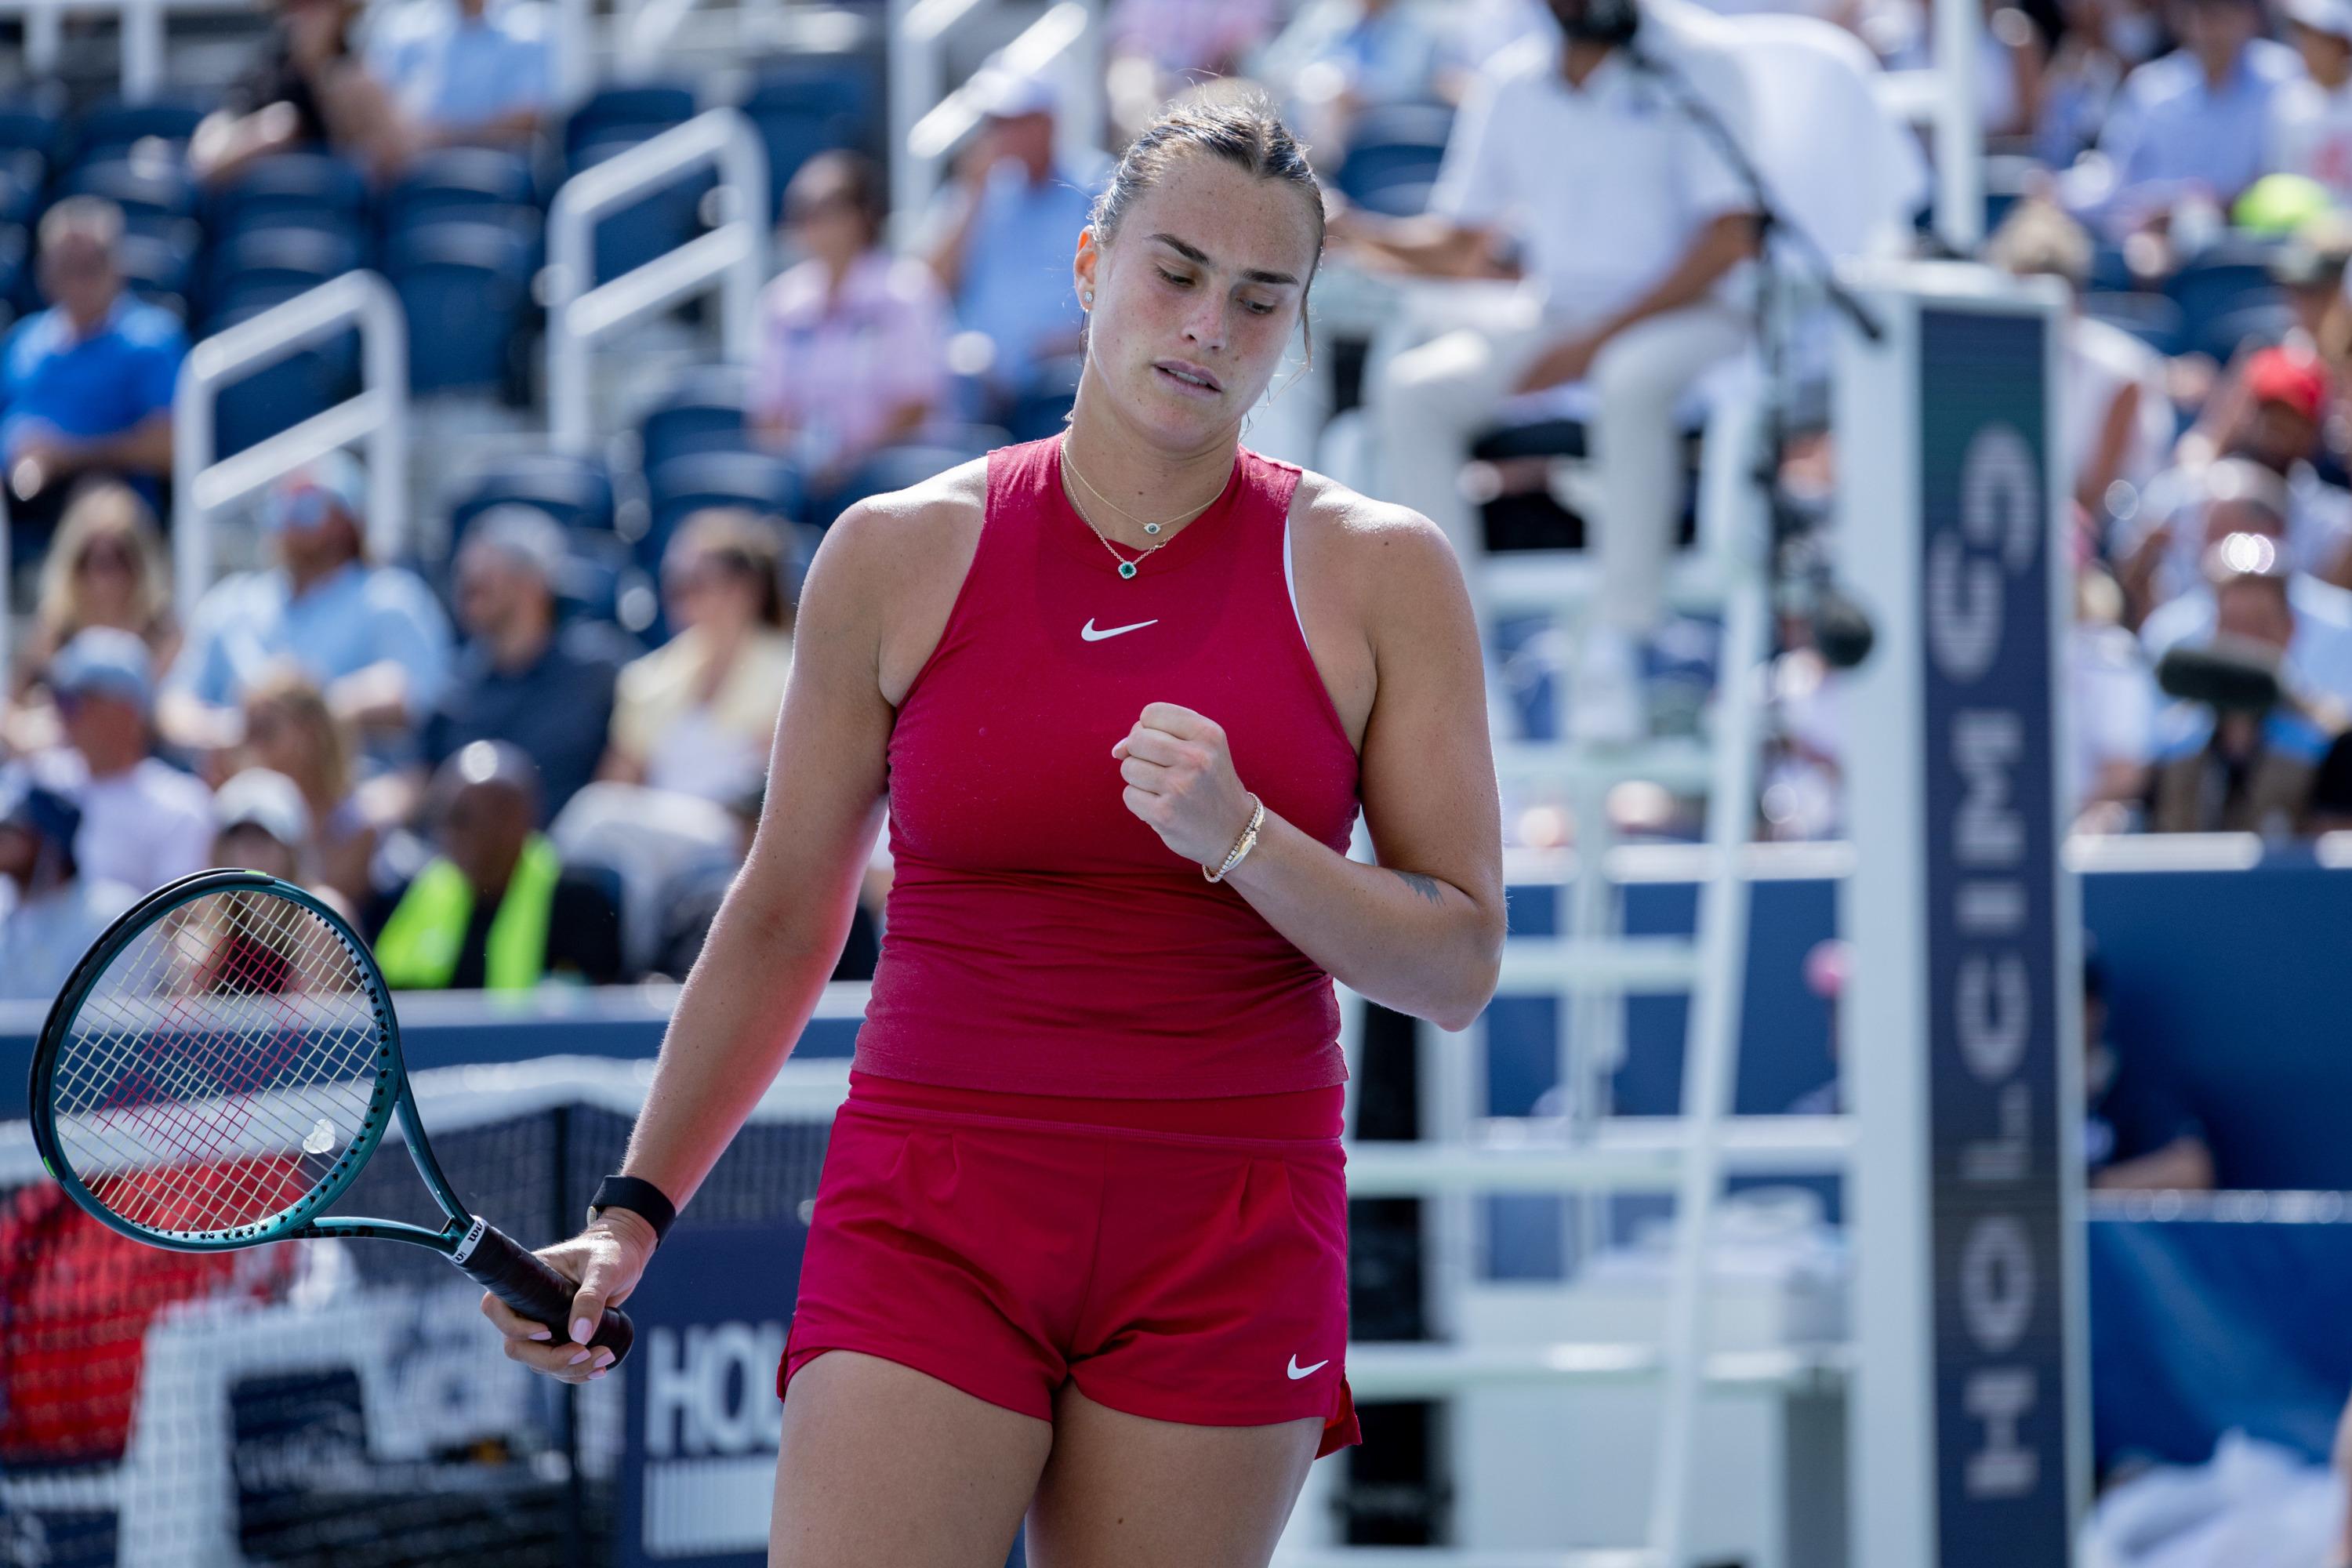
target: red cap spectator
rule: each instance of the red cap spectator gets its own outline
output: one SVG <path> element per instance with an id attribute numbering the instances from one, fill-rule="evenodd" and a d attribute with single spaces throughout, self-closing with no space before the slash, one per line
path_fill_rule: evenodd
<path id="1" fill-rule="evenodd" d="M 2316 361 L 2275 346 L 2257 352 L 2247 363 L 2246 384 L 2249 394 L 2257 402 L 2274 402 L 2286 404 L 2307 419 L 2318 420 L 2327 402 L 2329 391 L 2326 372 Z"/>

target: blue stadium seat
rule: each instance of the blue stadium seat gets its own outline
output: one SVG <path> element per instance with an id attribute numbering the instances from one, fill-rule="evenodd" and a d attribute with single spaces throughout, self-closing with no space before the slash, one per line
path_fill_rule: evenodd
<path id="1" fill-rule="evenodd" d="M 740 106 L 760 134 L 769 155 L 771 216 L 781 215 L 782 194 L 801 164 L 818 151 L 860 146 L 865 141 L 873 107 L 866 79 L 854 63 L 839 67 L 798 66 L 775 68 L 762 75 Z"/>
<path id="2" fill-rule="evenodd" d="M 540 508 L 569 529 L 584 532 L 613 530 L 615 506 L 614 489 L 609 471 L 594 459 L 555 453 L 527 453 L 504 456 L 476 475 L 450 510 L 450 534 L 453 552 L 467 526 L 482 512 L 496 505 L 519 503 Z"/>
<path id="3" fill-rule="evenodd" d="M 649 473 L 677 457 L 699 450 L 751 450 L 749 425 L 752 384 L 749 367 L 731 364 L 696 366 L 685 373 L 646 412 L 639 423 L 642 469 Z"/>
<path id="4" fill-rule="evenodd" d="M 2273 345 L 2284 341 L 2297 321 L 2293 307 L 2283 299 L 2275 299 L 2230 311 L 2211 323 L 2206 334 L 2218 358 L 2224 363 L 2242 349 Z"/>
<path id="5" fill-rule="evenodd" d="M 808 520 L 821 527 L 829 527 L 836 516 L 856 501 L 916 485 L 984 454 L 988 447 L 983 446 L 975 450 L 964 442 L 930 440 L 894 445 L 873 453 L 824 504 L 832 514 L 813 516 Z"/>
<path id="6" fill-rule="evenodd" d="M 59 141 L 60 118 L 54 109 L 37 100 L 37 96 L 12 90 L 9 103 L 0 107 L 0 150 L 12 153 L 28 151 L 38 154 L 44 164 L 56 153 Z"/>
<path id="7" fill-rule="evenodd" d="M 78 118 L 65 132 L 61 161 L 69 167 L 109 153 L 119 153 L 152 138 L 184 150 L 206 111 L 206 106 L 185 97 L 169 96 L 135 103 L 116 98 L 100 100 Z"/>
<path id="8" fill-rule="evenodd" d="M 786 521 L 800 518 L 804 491 L 797 467 L 782 458 L 761 452 L 713 450 L 689 453 L 673 458 L 647 474 L 650 527 L 638 543 L 638 560 L 650 571 L 656 571 L 671 534 L 687 517 L 704 508 L 738 506 Z"/>
<path id="9" fill-rule="evenodd" d="M 19 316 L 38 308 L 33 289 L 30 237 L 26 229 L 17 225 L 0 225 L 0 314 L 12 323 Z"/>
<path id="10" fill-rule="evenodd" d="M 0 225 L 24 225 L 35 218 L 39 203 L 43 178 L 38 159 L 31 159 L 29 167 L 19 158 L 30 158 L 28 154 L 15 154 L 0 152 Z"/>
<path id="11" fill-rule="evenodd" d="M 67 175 L 62 184 L 63 194 L 96 195 L 112 202 L 123 212 L 126 228 L 151 230 L 195 218 L 201 205 L 201 193 L 195 181 L 180 161 L 145 156 L 110 156 L 85 162 Z"/>
<path id="12" fill-rule="evenodd" d="M 2216 326 L 2237 310 L 2275 300 L 2279 295 L 2268 269 L 2269 247 L 2226 241 L 2187 263 L 2167 281 L 2165 292 L 2180 309 L 2186 321 L 2184 348 L 2224 358 L 2231 345 L 2220 342 Z"/>
<path id="13" fill-rule="evenodd" d="M 363 264 L 358 236 L 297 227 L 278 227 L 251 230 L 216 245 L 210 255 L 202 312 L 208 317 L 264 302 L 279 302 Z"/>
<path id="14" fill-rule="evenodd" d="M 362 227 L 368 203 L 368 183 L 360 169 L 346 159 L 321 153 L 288 152 L 257 162 L 212 196 L 209 217 L 212 234 L 224 240 L 251 229 L 289 225 L 354 233 Z"/>
<path id="15" fill-rule="evenodd" d="M 216 457 L 230 457 L 287 429 L 349 396 L 357 385 L 359 357 L 357 332 L 352 331 L 295 353 L 220 390 L 215 411 Z M 210 330 L 216 332 L 260 312 L 276 301 L 242 302 L 215 320 Z"/>
<path id="16" fill-rule="evenodd" d="M 2084 293 L 2080 304 L 2084 315 L 2110 323 L 2141 339 L 2158 352 L 2168 354 L 2183 352 L 2187 332 L 2187 320 L 2179 304 L 2160 294 L 2128 291 L 2092 291 Z"/>
<path id="17" fill-rule="evenodd" d="M 172 310 L 185 322 L 192 318 L 200 250 L 201 230 L 193 221 L 182 220 L 175 230 L 124 233 L 116 248 L 116 263 L 126 284 L 139 296 Z"/>
<path id="18" fill-rule="evenodd" d="M 1369 203 L 1373 194 L 1401 184 L 1433 181 L 1442 161 L 1454 111 L 1447 105 L 1418 103 L 1388 106 L 1365 112 L 1355 128 L 1335 180 L 1349 200 Z"/>
<path id="19" fill-rule="evenodd" d="M 572 111 L 564 123 L 563 144 L 565 162 L 572 174 L 584 166 L 580 158 L 584 150 L 597 142 L 640 141 L 692 119 L 696 111 L 695 93 L 689 86 L 648 84 L 635 86 L 608 86 L 595 90 Z"/>
<path id="20" fill-rule="evenodd" d="M 716 173 L 707 166 L 648 195 L 635 204 L 602 217 L 595 226 L 593 239 L 594 281 L 601 285 L 694 239 L 701 231 L 700 208 L 703 196 L 717 185 Z M 597 142 L 583 148 L 574 164 L 574 173 L 604 162 L 639 143 L 640 137 Z"/>
<path id="21" fill-rule="evenodd" d="M 457 147 L 436 150 L 413 161 L 401 179 L 385 193 L 380 205 L 386 236 L 409 224 L 451 215 L 451 211 L 478 207 L 536 209 L 536 184 L 530 163 L 522 155 L 499 149 Z"/>
<path id="22" fill-rule="evenodd" d="M 530 240 L 508 225 L 452 219 L 405 227 L 388 241 L 385 269 L 401 300 L 407 319 L 410 388 L 418 394 L 462 389 L 494 389 L 505 384 L 510 366 L 510 349 L 530 302 L 531 256 Z"/>

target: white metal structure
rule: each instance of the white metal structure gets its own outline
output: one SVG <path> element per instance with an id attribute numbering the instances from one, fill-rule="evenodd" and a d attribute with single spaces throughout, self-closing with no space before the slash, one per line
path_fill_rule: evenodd
<path id="1" fill-rule="evenodd" d="M 730 360 L 748 361 L 755 347 L 758 296 L 767 276 L 769 226 L 767 151 L 748 119 L 735 109 L 721 106 L 568 179 L 551 204 L 545 299 L 548 313 L 545 368 L 551 441 L 558 450 L 585 452 L 594 440 L 588 358 L 594 344 L 631 323 L 714 285 L 720 290 L 723 350 Z M 617 278 L 593 288 L 594 229 L 599 219 L 651 191 L 665 188 L 704 163 L 717 166 L 728 216 L 718 227 Z"/>
<path id="2" fill-rule="evenodd" d="M 173 539 L 175 612 L 184 626 L 213 575 L 212 523 L 216 515 L 327 451 L 366 440 L 370 487 L 367 542 L 378 560 L 397 554 L 409 535 L 406 478 L 408 412 L 406 326 L 402 306 L 386 281 L 373 272 L 356 269 L 194 344 L 179 369 L 173 406 L 174 430 Z M 222 387 L 356 325 L 361 334 L 362 392 L 230 458 L 215 461 L 215 404 Z"/>
<path id="3" fill-rule="evenodd" d="M 910 237 L 940 184 L 942 160 L 977 122 L 982 111 L 971 81 L 948 91 L 946 49 L 950 32 L 982 9 L 983 0 L 891 0 L 888 98 L 891 121 L 892 210 L 895 233 L 902 243 Z M 1061 0 L 1002 50 L 997 64 L 1013 74 L 1049 77 L 1059 86 L 1057 143 L 1066 161 L 1083 162 L 1102 145 L 1107 110 L 1099 22 L 1086 0 Z"/>

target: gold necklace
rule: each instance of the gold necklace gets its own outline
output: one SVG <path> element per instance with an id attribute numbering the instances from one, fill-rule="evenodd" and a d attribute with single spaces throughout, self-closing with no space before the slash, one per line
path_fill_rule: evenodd
<path id="1" fill-rule="evenodd" d="M 1146 522 L 1094 487 L 1071 460 L 1067 443 L 1062 448 L 1062 469 L 1087 488 L 1087 493 L 1130 522 L 1141 523 L 1145 533 L 1156 533 L 1171 522 L 1181 522 L 1210 510 L 1225 492 L 1222 489 L 1191 510 L 1156 522 Z M 1095 537 L 1102 541 L 1104 549 L 1109 551 L 1111 559 L 1118 563 L 1118 574 L 1122 579 L 1131 581 L 1146 555 L 1175 542 L 1165 539 L 1148 548 L 1132 561 L 1120 554 L 1118 546 L 1110 542 L 1110 536 L 1097 527 L 1066 483 L 1061 492 L 1069 499 L 1071 511 L 1078 513 L 1078 521 L 1093 530 Z"/>

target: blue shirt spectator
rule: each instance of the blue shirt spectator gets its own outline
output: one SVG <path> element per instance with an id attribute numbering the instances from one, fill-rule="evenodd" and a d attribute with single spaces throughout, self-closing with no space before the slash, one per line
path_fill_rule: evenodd
<path id="1" fill-rule="evenodd" d="M 193 613 L 184 646 L 165 679 L 161 726 L 173 742 L 198 750 L 233 743 L 239 727 L 232 710 L 251 685 L 281 660 L 324 687 L 331 709 L 362 732 L 404 734 L 438 702 L 447 680 L 451 653 L 448 623 L 427 586 L 411 572 L 367 564 L 361 551 L 365 481 L 357 461 L 339 450 L 285 477 L 270 491 L 262 513 L 281 564 L 226 578 L 205 594 Z"/>
<path id="2" fill-rule="evenodd" d="M 2273 97 L 2281 86 L 2303 77 L 2302 64 L 2292 47 L 2257 35 L 2262 11 L 2252 0 L 2192 0 L 2181 8 L 2184 47 L 2133 70 L 2113 103 L 2099 145 L 2115 170 L 2114 211 L 2128 228 L 2145 213 L 2196 188 L 2226 205 L 2264 172 Z"/>
<path id="3" fill-rule="evenodd" d="M 40 283 L 52 305 L 19 322 L 0 345 L 0 458 L 5 461 L 13 522 L 53 526 L 71 479 L 87 473 L 117 473 L 132 483 L 152 507 L 160 500 L 157 478 L 171 471 L 170 412 L 177 372 L 187 347 L 184 332 L 172 313 L 124 293 L 114 254 L 123 224 L 119 207 L 97 197 L 69 197 L 53 205 L 41 223 Z"/>
<path id="4" fill-rule="evenodd" d="M 448 142 L 507 139 L 529 134 L 553 99 L 552 53 L 546 5 L 536 0 L 410 0 L 388 15 L 368 49 L 370 66 L 390 87 L 421 140 Z"/>
<path id="5" fill-rule="evenodd" d="M 1051 88 L 1040 79 L 983 72 L 977 82 L 989 117 L 967 159 L 968 178 L 942 195 L 939 237 L 929 258 L 952 300 L 960 327 L 986 334 L 996 349 L 986 380 L 1005 395 L 1027 389 L 1041 362 L 1079 351 L 1083 321 L 1073 279 L 1072 262 L 1077 235 L 1088 219 L 1103 172 L 1070 170 L 1054 155 L 1055 104 Z"/>
<path id="6" fill-rule="evenodd" d="M 1367 108 L 1439 99 L 1454 47 L 1437 17 L 1417 0 L 1310 0 L 1257 61 L 1257 74 L 1286 94 L 1286 117 L 1311 147 L 1328 148 L 1334 161 L 1344 149 L 1355 116 Z"/>

